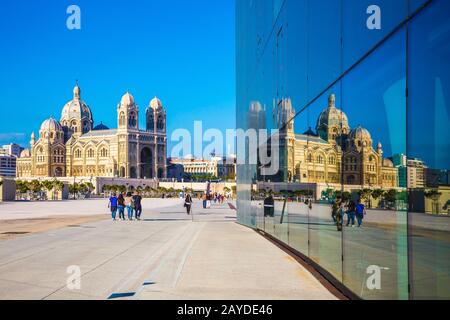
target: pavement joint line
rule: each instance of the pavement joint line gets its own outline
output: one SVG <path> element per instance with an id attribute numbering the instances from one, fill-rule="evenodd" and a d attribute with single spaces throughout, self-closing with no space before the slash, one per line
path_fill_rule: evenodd
<path id="1" fill-rule="evenodd" d="M 121 255 L 128 251 L 131 248 L 136 246 L 143 242 L 144 242 L 156 235 L 157 233 L 161 231 L 169 228 L 171 226 L 166 226 L 161 228 L 156 232 L 152 234 L 144 239 L 128 247 L 124 250 L 109 258 L 95 267 L 80 276 L 80 279 L 90 273 L 94 271 Z M 41 301 L 46 299 L 50 296 L 63 289 L 67 287 L 64 285 L 59 288 L 53 292 L 42 298 L 41 297 Z"/>
<path id="2" fill-rule="evenodd" d="M 176 239 L 176 241 L 172 241 L 166 250 L 160 250 L 160 255 L 161 259 L 155 261 L 150 265 L 152 266 L 156 263 L 158 263 L 156 267 L 150 272 L 150 277 L 151 275 L 153 279 L 154 278 L 158 275 L 161 268 L 168 259 L 171 258 L 170 253 L 176 252 L 177 247 L 173 246 L 172 242 L 174 242 L 174 244 L 179 243 L 184 243 L 184 241 L 177 241 L 187 235 L 189 236 L 191 234 L 190 229 L 195 228 L 198 230 L 197 226 L 191 223 L 186 225 L 187 226 L 185 232 Z M 135 290 L 138 293 L 134 296 L 137 297 L 145 287 L 140 283 L 137 287 L 139 288 Z M 144 280 L 145 282 L 149 282 L 153 280 L 146 278 L 149 280 Z M 187 249 L 183 246 L 180 248 L 185 250 Z M 174 255 L 177 256 L 179 255 Z"/>
<path id="3" fill-rule="evenodd" d="M 146 256 L 143 260 L 148 260 L 151 262 L 150 265 L 142 264 L 137 271 L 134 269 L 129 272 L 121 279 L 126 279 L 121 283 L 117 284 L 112 287 L 115 289 L 110 289 L 110 291 L 115 292 L 123 292 L 127 291 L 132 284 L 131 283 L 132 281 L 136 282 L 137 280 L 132 276 L 138 274 L 138 271 L 142 275 L 145 271 L 147 269 L 153 266 L 156 262 L 161 263 L 159 260 L 155 261 L 153 259 L 159 255 L 163 255 L 169 248 L 174 241 L 176 243 L 187 231 L 189 227 L 189 224 L 186 225 L 182 226 L 184 230 L 175 238 L 168 241 L 163 241 L 164 244 L 157 249 L 157 250 Z M 136 286 L 140 285 L 142 282 L 141 280 Z"/>
<path id="4" fill-rule="evenodd" d="M 183 254 L 181 262 L 175 274 L 175 278 L 172 284 L 172 287 L 176 287 L 177 284 L 181 275 L 181 273 L 184 268 L 187 259 L 190 255 L 191 254 L 191 250 L 199 235 L 203 230 L 204 226 L 205 228 L 206 223 L 203 223 L 200 228 L 196 231 L 195 235 L 192 238 L 186 249 L 184 254 Z"/>
<path id="5" fill-rule="evenodd" d="M 184 251 L 180 262 L 177 269 L 174 274 L 172 279 L 171 288 L 174 288 L 176 285 L 180 276 L 188 255 L 190 254 L 193 243 L 197 240 L 198 236 L 203 229 L 206 223 L 204 221 L 200 226 L 196 228 L 194 235 L 191 238 L 187 246 L 182 246 L 178 251 Z M 156 269 L 152 272 L 154 277 L 157 273 L 158 275 L 159 270 L 164 263 L 170 256 L 166 254 L 164 258 L 162 263 L 161 260 Z M 144 285 L 141 285 L 136 291 L 134 298 L 137 299 L 144 290 L 146 289 Z M 145 282 L 149 282 L 153 280 L 148 280 Z M 195 226 L 190 224 L 189 226 Z"/>

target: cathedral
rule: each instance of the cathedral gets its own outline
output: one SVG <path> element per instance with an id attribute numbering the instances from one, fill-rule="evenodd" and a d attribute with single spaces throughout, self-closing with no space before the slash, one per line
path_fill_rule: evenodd
<path id="1" fill-rule="evenodd" d="M 166 135 L 166 111 L 159 99 L 155 97 L 146 109 L 146 127 L 144 131 L 139 128 L 139 109 L 132 95 L 127 92 L 122 98 L 117 107 L 117 129 L 111 129 L 102 123 L 95 126 L 91 109 L 81 98 L 81 90 L 77 83 L 73 90 L 73 99 L 64 105 L 60 120 L 50 118 L 44 121 L 40 128 L 38 138 L 33 131 L 31 135 L 30 148 L 23 151 L 17 160 L 16 177 L 21 178 L 60 177 L 112 177 L 136 179 L 167 178 L 166 159 L 167 140 Z"/>
<path id="2" fill-rule="evenodd" d="M 290 121 L 285 127 L 280 130 L 280 143 L 283 148 L 282 171 L 284 175 L 283 180 L 291 182 L 355 185 L 388 189 L 398 187 L 398 169 L 394 167 L 393 162 L 383 156 L 382 144 L 379 142 L 374 150 L 372 137 L 368 130 L 360 126 L 351 129 L 346 114 L 336 107 L 334 94 L 328 97 L 328 107 L 320 113 L 316 126 L 316 133 L 311 128 L 303 134 L 294 134 L 294 120 Z M 295 113 L 288 98 L 282 102 L 281 118 L 288 119 L 293 119 Z"/>

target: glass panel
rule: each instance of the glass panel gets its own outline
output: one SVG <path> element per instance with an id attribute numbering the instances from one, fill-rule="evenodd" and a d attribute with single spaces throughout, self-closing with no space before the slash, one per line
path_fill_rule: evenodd
<path id="1" fill-rule="evenodd" d="M 380 0 L 376 1 L 370 0 L 344 0 L 343 13 L 343 50 L 344 70 L 347 69 L 358 60 L 369 50 L 376 44 L 386 36 L 406 18 L 407 14 L 407 0 Z"/>
<path id="2" fill-rule="evenodd" d="M 331 0 L 309 0 L 307 12 L 308 58 L 308 98 L 311 99 L 318 95 L 341 74 L 341 35 L 339 31 L 341 24 L 341 1 Z"/>
<path id="3" fill-rule="evenodd" d="M 410 194 L 410 211 L 409 215 L 411 252 L 410 256 L 412 299 L 450 299 L 450 224 L 448 215 L 450 214 L 450 191 L 449 180 L 450 158 L 450 117 L 450 22 L 448 14 L 450 10 L 450 1 L 435 1 L 413 20 L 409 27 L 409 75 L 408 126 L 408 155 L 407 164 L 408 186 Z"/>
<path id="4" fill-rule="evenodd" d="M 309 185 L 312 194 L 308 202 L 309 228 L 309 238 L 310 242 L 309 257 L 320 265 L 341 282 L 342 276 L 342 228 L 339 217 L 332 218 L 332 208 L 331 203 L 340 189 L 340 162 L 341 148 L 338 140 L 342 130 L 348 130 L 342 122 L 342 114 L 339 109 L 341 104 L 340 95 L 341 89 L 339 83 L 320 97 L 309 109 L 310 124 L 303 135 L 308 141 L 307 146 L 302 148 L 305 153 L 305 162 L 301 172 L 307 175 Z"/>
<path id="5" fill-rule="evenodd" d="M 409 0 L 409 12 L 412 13 L 414 12 L 422 6 L 427 2 L 431 1 L 429 0 Z"/>
<path id="6" fill-rule="evenodd" d="M 345 141 L 343 156 L 343 173 L 344 191 L 348 192 L 350 198 L 346 205 L 346 219 L 343 238 L 344 266 L 343 283 L 363 299 L 408 299 L 406 217 L 406 189 L 398 186 L 398 170 L 394 165 L 392 156 L 405 154 L 406 146 L 406 74 L 406 31 L 402 30 L 397 33 L 343 79 L 343 98 L 344 112 L 347 114 L 351 130 Z"/>

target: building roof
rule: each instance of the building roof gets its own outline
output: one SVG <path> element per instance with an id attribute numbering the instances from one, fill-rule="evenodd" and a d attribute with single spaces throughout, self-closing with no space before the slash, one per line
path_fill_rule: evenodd
<path id="1" fill-rule="evenodd" d="M 107 130 L 93 130 L 87 133 L 82 135 L 80 138 L 94 137 L 105 136 L 112 136 L 117 134 L 117 129 L 111 129 Z"/>
<path id="2" fill-rule="evenodd" d="M 317 143 L 328 144 L 328 142 L 319 137 L 315 136 L 313 136 L 302 134 L 295 134 L 296 140 L 306 141 L 313 142 Z"/>
<path id="3" fill-rule="evenodd" d="M 101 122 L 101 123 L 94 127 L 93 130 L 96 131 L 105 130 L 109 130 L 109 127 L 108 127 Z"/>

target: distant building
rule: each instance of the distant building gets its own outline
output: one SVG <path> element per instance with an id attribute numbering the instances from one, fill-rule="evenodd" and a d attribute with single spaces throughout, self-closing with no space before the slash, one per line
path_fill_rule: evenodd
<path id="1" fill-rule="evenodd" d="M 202 175 L 209 175 L 223 179 L 232 176 L 236 174 L 236 156 L 229 156 L 227 157 L 214 157 L 210 160 L 200 159 L 178 159 L 174 158 L 170 159 L 168 166 L 168 174 L 169 178 L 177 178 L 180 174 L 181 170 L 182 171 L 181 175 L 186 174 L 195 176 Z"/>
<path id="2" fill-rule="evenodd" d="M 236 160 L 236 156 L 232 155 L 230 156 L 224 157 L 217 161 L 217 167 L 218 177 L 221 178 L 225 178 L 234 177 L 235 180 L 236 174 L 236 166 L 237 162 Z"/>
<path id="3" fill-rule="evenodd" d="M 15 177 L 16 175 L 16 156 L 12 155 L 11 155 L 4 154 L 0 155 L 0 176 L 3 177 Z"/>
<path id="4" fill-rule="evenodd" d="M 425 186 L 429 188 L 437 188 L 440 186 L 448 186 L 450 185 L 449 180 L 450 174 L 450 170 L 445 170 L 426 168 L 425 171 Z"/>
<path id="5" fill-rule="evenodd" d="M 183 179 L 184 175 L 184 168 L 182 164 L 178 163 L 177 162 L 178 159 L 167 158 L 167 175 L 168 179 L 173 179 L 177 181 L 181 181 Z"/>
<path id="6" fill-rule="evenodd" d="M 424 188 L 425 186 L 425 169 L 427 168 L 425 164 L 422 160 L 416 158 L 412 158 L 407 160 L 407 187 L 411 189 Z"/>
<path id="7" fill-rule="evenodd" d="M 19 157 L 24 148 L 17 144 L 11 143 L 7 145 L 3 145 L 1 149 L 0 147 L 0 154 L 9 155 L 16 156 L 14 157 Z"/>
<path id="8" fill-rule="evenodd" d="M 407 179 L 408 181 L 407 174 L 407 159 L 406 155 L 402 154 L 397 154 L 391 157 L 391 159 L 394 165 L 394 167 L 396 167 L 398 171 L 398 175 L 399 187 L 403 188 L 407 188 Z"/>

